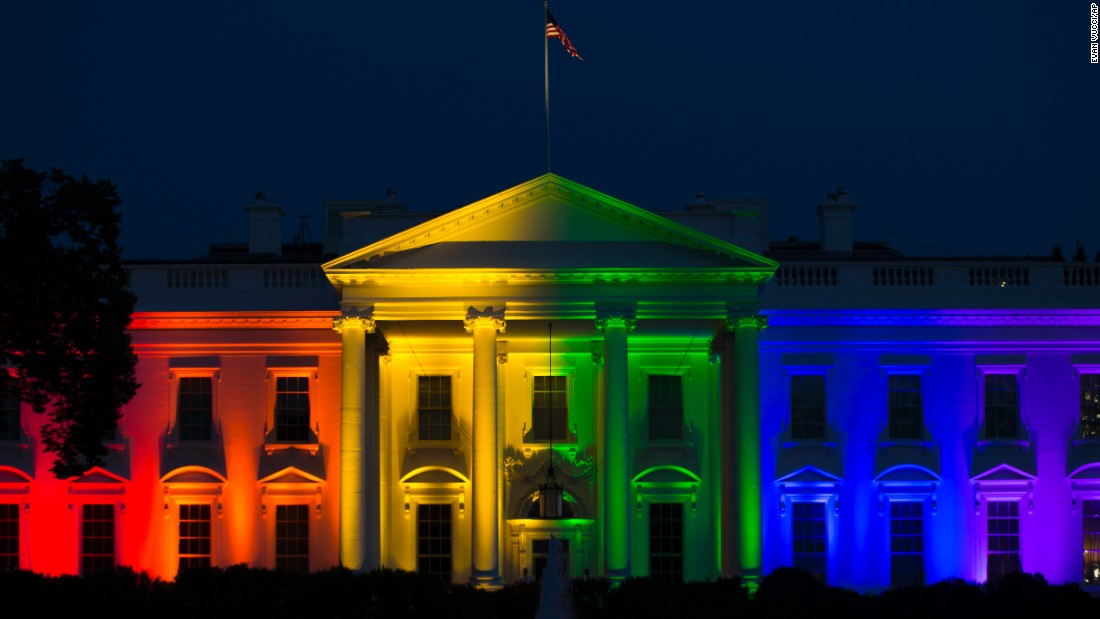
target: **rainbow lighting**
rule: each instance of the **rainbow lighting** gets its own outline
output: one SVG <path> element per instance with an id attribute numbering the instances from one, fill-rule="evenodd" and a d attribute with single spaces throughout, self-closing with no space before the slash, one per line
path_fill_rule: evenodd
<path id="1" fill-rule="evenodd" d="M 1010 268 L 959 263 L 868 262 L 852 244 L 825 237 L 818 255 L 767 244 L 766 202 L 719 201 L 658 215 L 552 174 L 548 174 L 436 217 L 411 213 L 387 203 L 326 203 L 326 242 L 276 253 L 281 207 L 260 202 L 246 208 L 258 221 L 256 246 L 182 262 L 130 264 L 138 305 L 131 327 L 142 389 L 126 407 L 106 465 L 73 479 L 55 480 L 37 438 L 43 419 L 9 400 L 2 413 L 19 428 L 0 437 L 0 531 L 7 531 L 0 567 L 72 575 L 125 564 L 169 580 L 190 566 L 247 564 L 285 570 L 400 568 L 489 589 L 542 575 L 551 536 L 560 540 L 569 575 L 690 581 L 739 576 L 751 587 L 777 567 L 800 566 L 830 584 L 869 591 L 954 577 L 981 582 L 1012 570 L 1042 572 L 1049 581 L 1091 585 L 1100 579 L 1100 316 L 1090 266 L 1021 262 Z M 551 466 L 563 489 L 561 518 L 540 518 L 540 488 Z M 825 204 L 819 210 L 826 236 L 851 219 L 850 204 Z"/>

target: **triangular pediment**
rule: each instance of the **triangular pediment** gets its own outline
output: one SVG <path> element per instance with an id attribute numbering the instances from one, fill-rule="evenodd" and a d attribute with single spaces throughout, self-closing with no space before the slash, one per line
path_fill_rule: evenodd
<path id="1" fill-rule="evenodd" d="M 74 485 L 97 484 L 118 484 L 127 483 L 127 479 L 103 468 L 99 467 L 93 467 L 81 476 L 72 478 L 68 481 Z"/>
<path id="2" fill-rule="evenodd" d="M 974 482 L 1031 482 L 1037 479 L 1035 475 L 1024 471 L 1007 464 L 1002 464 L 991 468 L 974 476 L 971 481 Z"/>
<path id="3" fill-rule="evenodd" d="M 684 225 L 553 174 L 547 174 L 474 203 L 445 214 L 322 265 L 326 271 L 370 269 L 497 268 L 543 269 L 636 268 L 731 269 L 759 270 L 767 278 L 777 265 L 773 261 Z"/>
<path id="4" fill-rule="evenodd" d="M 312 484 L 325 482 L 323 478 L 295 467 L 287 467 L 287 468 L 277 471 L 259 479 L 259 483 L 270 484 Z"/>
<path id="5" fill-rule="evenodd" d="M 802 485 L 829 485 L 841 482 L 841 478 L 825 471 L 814 466 L 807 466 L 775 480 L 777 484 Z"/>

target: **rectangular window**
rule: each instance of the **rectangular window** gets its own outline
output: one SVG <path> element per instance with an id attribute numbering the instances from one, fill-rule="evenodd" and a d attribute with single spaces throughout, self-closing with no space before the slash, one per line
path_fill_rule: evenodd
<path id="1" fill-rule="evenodd" d="M 82 509 L 81 570 L 81 574 L 89 574 L 111 569 L 115 564 L 115 524 L 114 505 L 108 504 L 85 504 Z"/>
<path id="2" fill-rule="evenodd" d="M 1019 416 L 1019 402 L 1017 386 L 1017 376 L 1013 374 L 985 374 L 984 402 L 986 438 L 993 439 L 1014 439 L 1018 437 L 1017 427 Z"/>
<path id="3" fill-rule="evenodd" d="M 1100 374 L 1080 374 L 1080 428 L 1082 437 L 1100 437 Z"/>
<path id="4" fill-rule="evenodd" d="M 648 379 L 649 433 L 650 440 L 682 440 L 683 410 L 682 387 L 681 377 L 677 375 L 650 375 Z"/>
<path id="5" fill-rule="evenodd" d="M 794 502 L 792 506 L 793 518 L 793 566 L 809 573 L 822 582 L 826 582 L 826 537 L 825 504 L 820 502 Z"/>
<path id="6" fill-rule="evenodd" d="M 302 376 L 281 376 L 276 379 L 276 394 L 274 419 L 277 441 L 307 441 L 310 436 L 310 417 L 309 378 Z"/>
<path id="7" fill-rule="evenodd" d="M 211 566 L 211 506 L 207 504 L 181 504 L 179 508 L 179 539 L 178 543 L 179 561 L 179 570 L 191 568 L 205 568 Z"/>
<path id="8" fill-rule="evenodd" d="M 452 579 L 452 509 L 450 504 L 419 504 L 417 508 L 417 572 L 435 578 L 444 583 L 450 583 Z"/>
<path id="9" fill-rule="evenodd" d="M 177 423 L 180 441 L 209 441 L 212 437 L 213 399 L 212 394 L 212 377 L 180 377 L 178 386 L 177 409 Z"/>
<path id="10" fill-rule="evenodd" d="M 422 441 L 451 441 L 451 423 L 452 409 L 451 376 L 420 376 L 418 382 L 418 438 Z"/>
<path id="11" fill-rule="evenodd" d="M 666 582 L 682 582 L 684 561 L 683 542 L 683 503 L 650 503 L 649 539 L 650 551 L 650 577 L 656 580 Z"/>
<path id="12" fill-rule="evenodd" d="M 0 376 L 0 441 L 20 441 L 20 419 L 21 403 L 12 377 Z"/>
<path id="13" fill-rule="evenodd" d="M 567 390 L 567 376 L 535 376 L 534 381 L 532 407 L 532 436 L 535 441 L 565 441 L 567 437 L 568 417 Z"/>
<path id="14" fill-rule="evenodd" d="M 275 561 L 277 570 L 300 572 L 309 572 L 309 509 L 307 505 L 276 505 Z"/>
<path id="15" fill-rule="evenodd" d="M 0 571 L 16 570 L 20 568 L 19 543 L 19 504 L 0 504 Z"/>
<path id="16" fill-rule="evenodd" d="M 825 400 L 825 388 L 824 375 L 815 374 L 791 375 L 791 439 L 796 440 L 820 440 L 825 438 L 825 421 L 826 417 Z"/>
<path id="17" fill-rule="evenodd" d="M 899 440 L 906 439 L 920 439 L 922 432 L 922 413 L 923 409 L 919 374 L 893 374 L 888 377 L 888 424 L 890 438 Z"/>
<path id="18" fill-rule="evenodd" d="M 1019 535 L 1019 501 L 988 501 L 987 506 L 988 545 L 987 550 L 987 581 L 993 582 L 1007 574 L 1021 571 Z"/>
<path id="19" fill-rule="evenodd" d="M 534 577 L 536 581 L 540 581 L 548 563 L 550 550 L 550 540 L 546 539 L 532 540 L 532 557 L 534 568 Z M 559 557 L 564 571 L 563 576 L 569 578 L 569 560 L 568 556 L 569 550 L 569 540 L 565 539 L 555 538 L 555 542 L 559 543 Z"/>
<path id="20" fill-rule="evenodd" d="M 891 585 L 897 587 L 924 585 L 924 561 L 922 503 L 913 501 L 890 502 Z"/>
<path id="21" fill-rule="evenodd" d="M 1082 505 L 1083 552 L 1084 561 L 1083 566 L 1084 570 L 1083 582 L 1087 584 L 1095 584 L 1100 582 L 1100 500 L 1083 500 Z"/>

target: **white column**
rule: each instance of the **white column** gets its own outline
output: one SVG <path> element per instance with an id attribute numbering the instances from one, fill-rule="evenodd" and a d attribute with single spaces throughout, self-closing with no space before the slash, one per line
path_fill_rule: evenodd
<path id="1" fill-rule="evenodd" d="M 628 358 L 627 334 L 636 326 L 633 308 L 597 309 L 597 327 L 603 331 L 605 355 L 605 392 L 606 396 L 603 444 L 604 474 L 603 524 L 604 532 L 604 569 L 606 577 L 618 581 L 631 576 L 630 557 L 631 540 L 630 529 L 630 450 Z"/>
<path id="2" fill-rule="evenodd" d="M 473 429 L 472 504 L 472 584 L 481 587 L 496 587 L 501 585 L 499 553 L 499 479 L 500 451 L 498 439 L 497 372 L 497 333 L 504 331 L 505 325 L 503 308 L 496 310 L 490 307 L 480 311 L 470 307 L 465 323 L 466 331 L 473 333 Z"/>
<path id="3" fill-rule="evenodd" d="M 367 404 L 365 380 L 365 334 L 374 332 L 374 323 L 369 309 L 365 311 L 351 306 L 333 321 L 333 328 L 342 334 L 341 406 L 340 429 L 340 560 L 342 566 L 357 571 L 368 570 L 365 549 L 370 529 L 370 521 L 365 493 L 376 488 L 375 482 L 366 478 L 367 458 L 378 454 L 369 454 L 366 448 L 366 410 Z"/>

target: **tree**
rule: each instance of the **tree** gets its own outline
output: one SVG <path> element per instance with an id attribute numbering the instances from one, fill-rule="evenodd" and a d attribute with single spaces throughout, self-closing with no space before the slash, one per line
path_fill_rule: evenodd
<path id="1" fill-rule="evenodd" d="M 40 435 L 45 450 L 56 455 L 51 470 L 59 478 L 68 478 L 103 464 L 106 440 L 114 435 L 122 406 L 134 396 L 138 387 L 135 377 L 136 360 L 127 329 L 136 299 L 128 287 L 128 273 L 122 266 L 118 240 L 121 216 L 114 209 L 120 202 L 115 186 L 108 180 L 90 181 L 86 176 L 78 180 L 56 168 L 47 173 L 30 170 L 19 159 L 4 162 L 0 170 L 0 289 L 0 364 L 16 380 L 8 381 L 36 413 L 49 413 Z"/>

